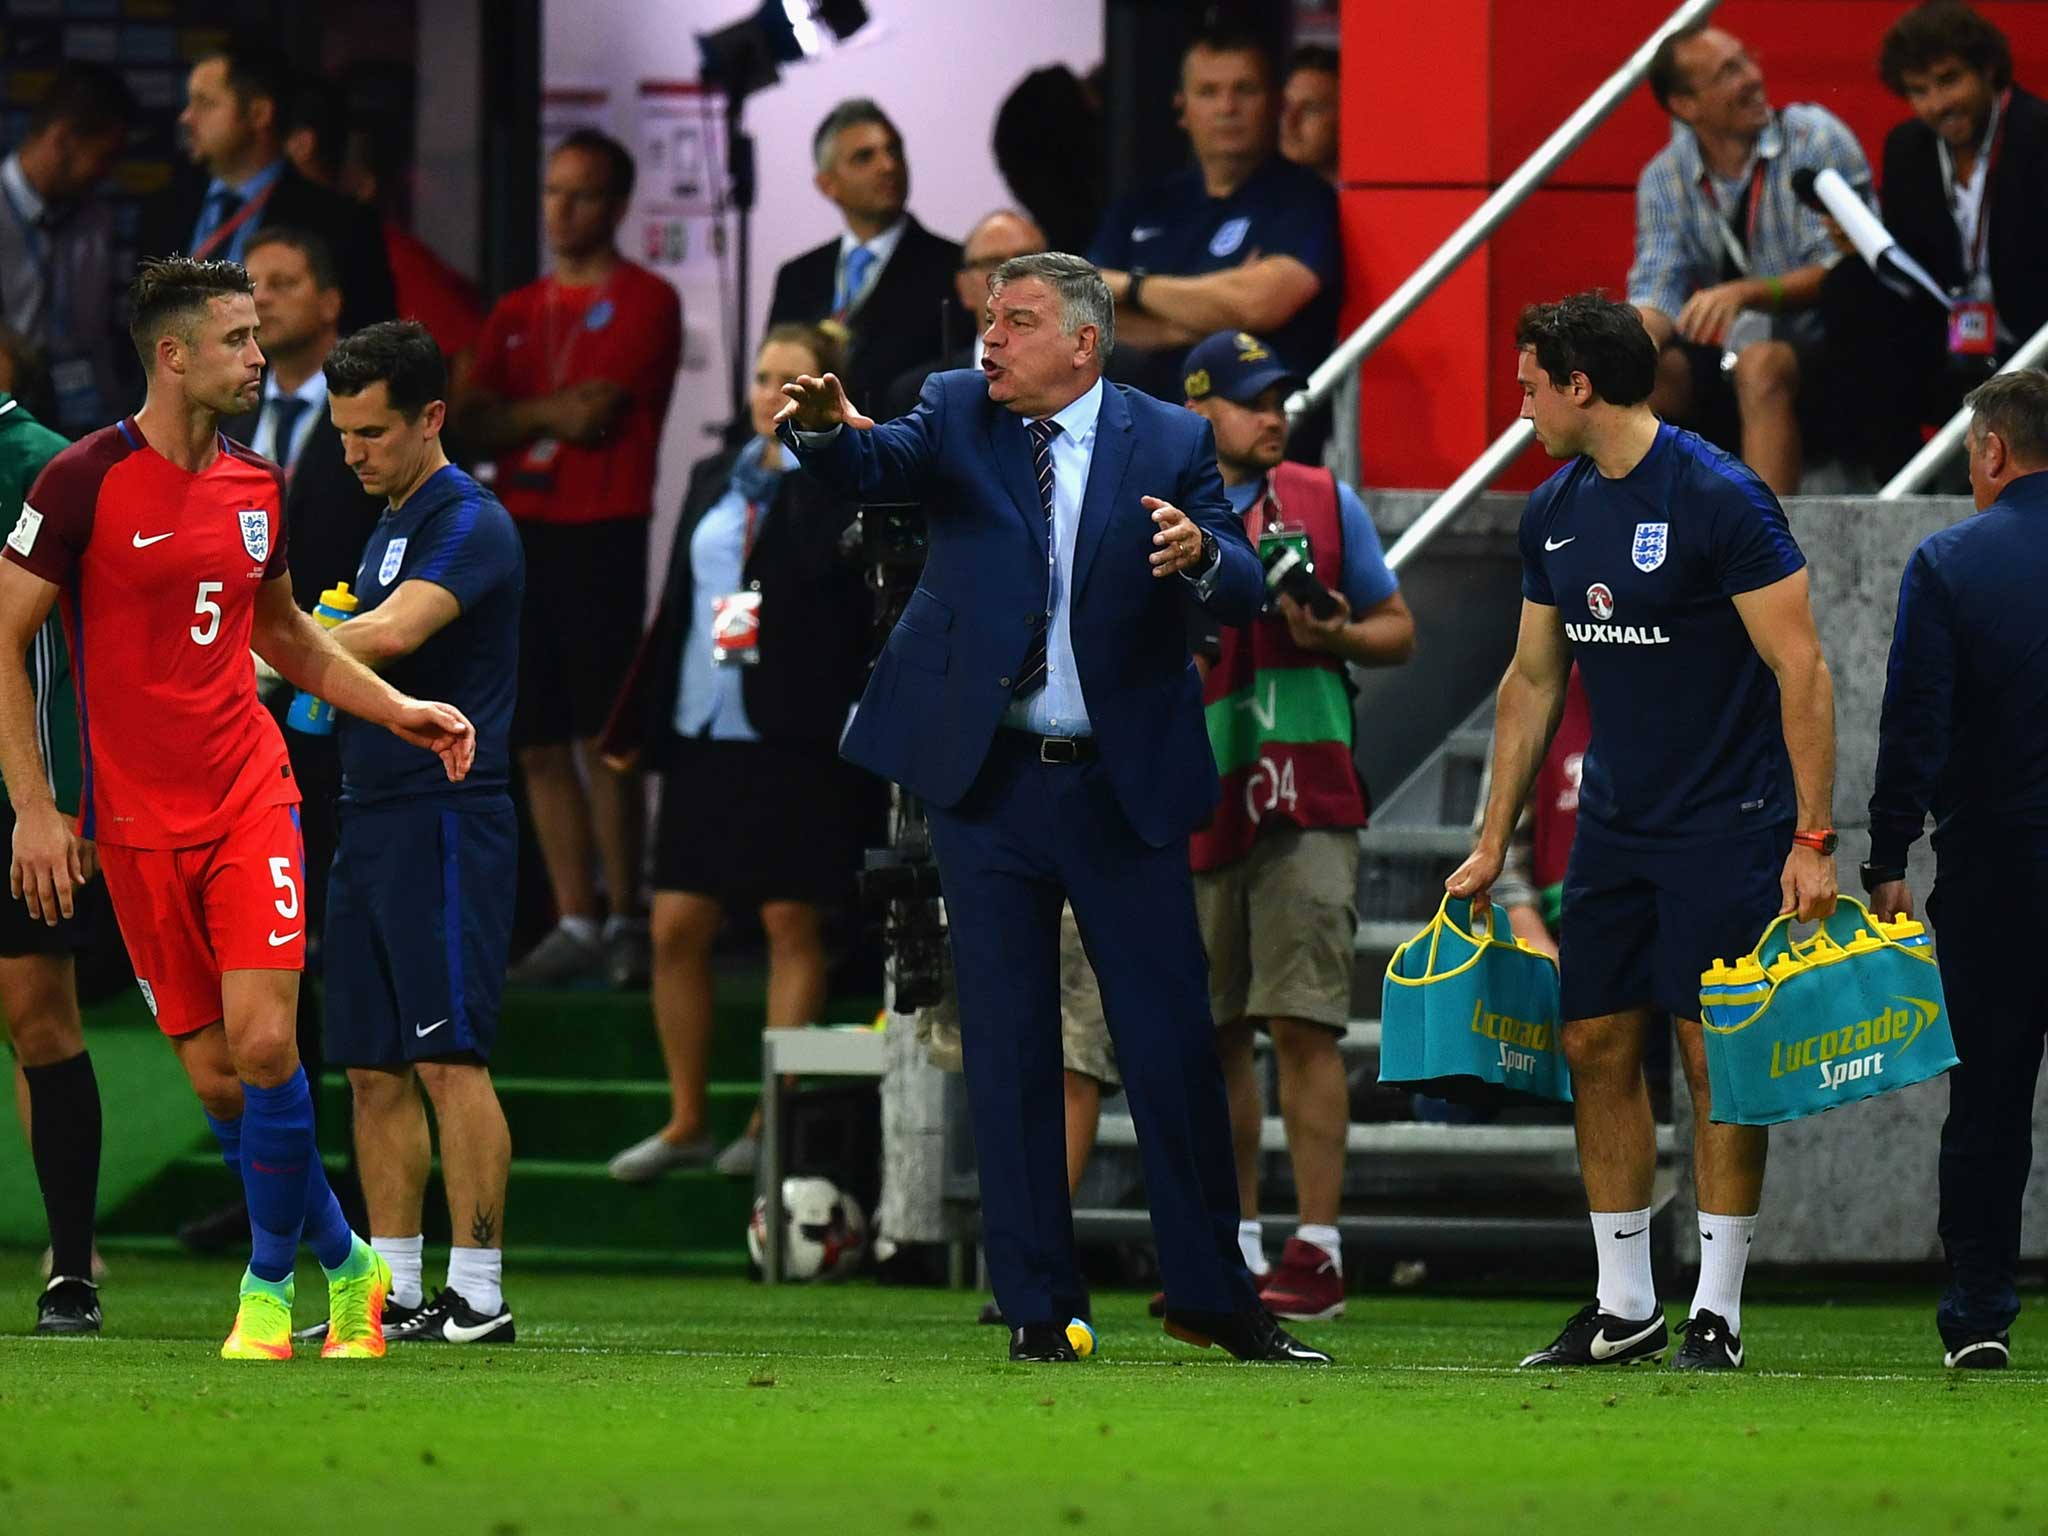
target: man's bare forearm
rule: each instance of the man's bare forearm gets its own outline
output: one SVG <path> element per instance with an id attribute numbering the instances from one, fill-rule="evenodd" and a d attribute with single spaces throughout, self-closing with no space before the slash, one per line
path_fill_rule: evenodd
<path id="1" fill-rule="evenodd" d="M 1835 729 L 1831 672 L 1817 648 L 1810 656 L 1779 674 L 1782 726 L 1793 770 L 1799 828 L 1818 830 L 1832 826 L 1832 789 L 1835 772 Z"/>
<path id="2" fill-rule="evenodd" d="M 46 766 L 40 750 L 35 723 L 35 702 L 33 688 L 25 665 L 18 659 L 0 665 L 0 776 L 4 776 L 8 798 L 17 813 L 40 802 L 54 802 Z"/>
<path id="3" fill-rule="evenodd" d="M 295 606 L 272 630 L 255 635 L 255 649 L 278 673 L 299 688 L 356 717 L 377 724 L 387 724 L 396 716 L 402 695 L 341 645 L 336 636 Z"/>
<path id="4" fill-rule="evenodd" d="M 480 452 L 497 452 L 522 445 L 554 432 L 555 395 L 520 401 L 508 401 L 482 391 L 472 391 L 460 402 L 456 414 L 458 431 Z"/>
<path id="5" fill-rule="evenodd" d="M 1562 682 L 1553 688 L 1533 680 L 1511 665 L 1502 681 L 1497 698 L 1491 778 L 1491 791 L 1479 839 L 1481 845 L 1505 852 L 1562 715 L 1566 691 Z"/>

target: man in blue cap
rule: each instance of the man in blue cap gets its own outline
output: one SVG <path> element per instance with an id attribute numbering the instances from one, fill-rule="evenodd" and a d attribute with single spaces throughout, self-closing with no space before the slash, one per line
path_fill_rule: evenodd
<path id="1" fill-rule="evenodd" d="M 1286 461 L 1285 396 L 1301 381 L 1266 341 L 1247 332 L 1222 330 L 1197 343 L 1183 365 L 1186 405 L 1212 423 L 1224 490 L 1268 570 L 1269 605 L 1250 625 L 1222 630 L 1209 651 L 1203 702 L 1224 791 L 1216 816 L 1190 841 L 1198 912 L 1210 964 L 1210 992 L 1230 1104 L 1242 1209 L 1240 1242 L 1269 1312 L 1294 1320 L 1334 1320 L 1345 1308 L 1338 1215 L 1348 1117 L 1348 1091 L 1339 1042 L 1349 1019 L 1360 830 L 1369 802 L 1354 763 L 1351 667 L 1404 663 L 1415 647 L 1415 626 L 1361 499 L 1327 470 Z M 1257 1204 L 1262 1106 L 1252 1058 L 1253 1032 L 1263 1026 L 1272 1036 L 1301 1224 L 1269 1270 Z M 1323 591 L 1295 583 L 1312 605 L 1277 589 L 1282 565 L 1307 574 Z"/>

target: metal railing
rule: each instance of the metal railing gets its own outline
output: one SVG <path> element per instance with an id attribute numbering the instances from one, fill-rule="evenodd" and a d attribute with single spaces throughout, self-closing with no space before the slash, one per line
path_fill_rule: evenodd
<path id="1" fill-rule="evenodd" d="M 1514 461 L 1533 438 L 1535 430 L 1526 419 L 1517 419 L 1444 491 L 1402 533 L 1386 556 L 1388 567 L 1397 572 L 1431 540 L 1440 529 L 1461 514 Z"/>
<path id="2" fill-rule="evenodd" d="M 1877 499 L 1896 500 L 1917 492 L 1963 443 L 1973 412 L 1965 405 L 1877 492 Z M 1997 371 L 2004 373 L 2048 364 L 2048 326 L 2043 326 Z"/>
<path id="3" fill-rule="evenodd" d="M 1631 56 L 1623 66 L 1602 85 L 1409 276 L 1310 376 L 1305 387 L 1288 400 L 1289 421 L 1294 421 L 1328 397 L 1342 378 L 1354 371 L 1538 187 L 1644 79 L 1656 50 L 1668 35 L 1705 19 L 1719 6 L 1721 0 L 1686 0 Z"/>

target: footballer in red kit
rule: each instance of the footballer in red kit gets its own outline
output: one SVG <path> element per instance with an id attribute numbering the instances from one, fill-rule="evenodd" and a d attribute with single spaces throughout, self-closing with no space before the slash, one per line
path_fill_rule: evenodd
<path id="1" fill-rule="evenodd" d="M 314 1137 L 310 1091 L 296 1054 L 295 1015 L 305 936 L 299 796 L 279 732 L 258 701 L 251 651 L 301 688 L 439 758 L 449 779 L 462 779 L 474 754 L 474 731 L 459 709 L 406 697 L 345 653 L 292 599 L 279 468 L 221 435 L 219 421 L 256 403 L 263 367 L 251 281 L 239 264 L 178 259 L 144 263 L 131 289 L 131 334 L 149 377 L 143 408 L 61 452 L 42 470 L 0 555 L 0 669 L 0 766 L 16 809 L 9 887 L 35 918 L 54 923 L 99 864 L 142 990 L 192 1083 L 227 1163 L 242 1173 L 253 1247 L 223 1358 L 254 1361 L 290 1358 L 294 1260 L 304 1240 L 329 1279 L 330 1322 L 324 1356 L 381 1357 L 389 1267 L 348 1225 L 325 1179 Z M 47 783 L 25 662 L 29 639 L 59 604 L 71 649 L 85 777 L 76 827 L 57 809 Z"/>

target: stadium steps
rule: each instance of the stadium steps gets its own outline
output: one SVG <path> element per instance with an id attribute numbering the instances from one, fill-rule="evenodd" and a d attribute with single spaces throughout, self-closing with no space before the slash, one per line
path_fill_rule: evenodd
<path id="1" fill-rule="evenodd" d="M 745 1267 L 745 1230 L 754 1184 L 703 1169 L 679 1170 L 649 1184 L 625 1185 L 608 1177 L 608 1158 L 661 1126 L 668 1112 L 667 1080 L 646 994 L 593 991 L 508 991 L 492 1066 L 515 1146 L 507 1226 L 517 1263 L 736 1272 Z M 101 1225 L 110 1247 L 159 1247 L 180 1223 L 236 1199 L 239 1181 L 222 1165 L 195 1112 L 191 1139 L 168 1147 L 161 1167 L 103 1210 Z M 764 978 L 758 970 L 734 968 L 718 977 L 709 1089 L 710 1126 L 721 1147 L 744 1128 L 758 1095 Z M 350 1120 L 346 1075 L 334 1069 L 318 1085 L 322 1155 L 337 1178 L 346 1169 Z M 445 1242 L 447 1219 L 437 1166 L 424 1203 L 429 1244 Z M 844 999 L 829 1005 L 828 1016 L 865 1021 L 874 1013 L 873 999 Z"/>

